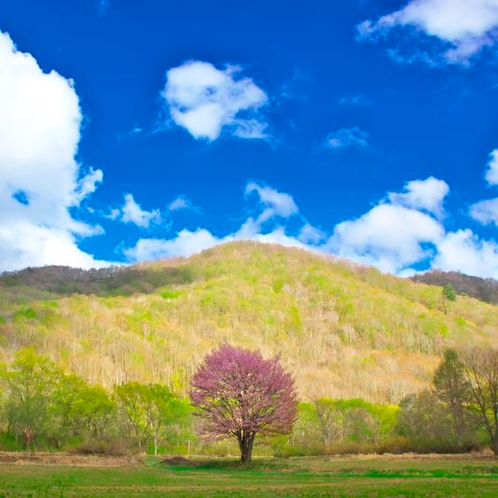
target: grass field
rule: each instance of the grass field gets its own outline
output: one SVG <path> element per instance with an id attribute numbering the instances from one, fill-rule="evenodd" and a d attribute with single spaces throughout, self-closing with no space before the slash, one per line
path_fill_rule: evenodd
<path id="1" fill-rule="evenodd" d="M 167 496 L 186 497 L 312 497 L 366 496 L 371 497 L 395 496 L 400 497 L 428 496 L 433 497 L 498 496 L 498 459 L 464 456 L 397 456 L 273 459 L 259 460 L 243 468 L 236 462 L 228 460 L 186 459 L 181 458 L 128 461 L 124 459 L 54 456 L 17 458 L 11 454 L 8 458 L 0 456 L 0 497 L 152 497 Z"/>

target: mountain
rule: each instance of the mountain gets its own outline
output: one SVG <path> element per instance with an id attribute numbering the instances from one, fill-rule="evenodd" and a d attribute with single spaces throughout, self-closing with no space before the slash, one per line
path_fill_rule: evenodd
<path id="1" fill-rule="evenodd" d="M 466 295 L 493 304 L 498 304 L 498 281 L 491 278 L 485 279 L 454 272 L 431 271 L 424 273 L 418 274 L 410 278 L 415 282 L 420 282 L 432 285 L 444 286 L 445 285 L 451 285 L 458 294 Z"/>
<path id="2" fill-rule="evenodd" d="M 224 341 L 250 349 L 259 348 L 264 356 L 280 354 L 283 364 L 294 375 L 302 400 L 323 396 L 351 398 L 359 397 L 376 402 L 398 402 L 403 396 L 429 384 L 444 347 L 496 343 L 498 339 L 498 307 L 459 295 L 455 303 L 445 302 L 440 288 L 382 274 L 374 269 L 298 249 L 246 242 L 235 242 L 216 247 L 187 259 L 166 260 L 124 268 L 84 271 L 61 267 L 30 269 L 0 277 L 0 361 L 8 361 L 19 347 L 31 346 L 93 383 L 108 385 L 129 380 L 163 382 L 184 393 L 188 388 L 190 377 L 205 354 Z"/>

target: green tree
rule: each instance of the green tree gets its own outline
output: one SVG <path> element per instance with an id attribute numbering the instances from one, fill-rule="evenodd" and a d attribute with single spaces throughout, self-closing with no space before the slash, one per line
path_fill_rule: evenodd
<path id="1" fill-rule="evenodd" d="M 396 408 L 384 405 L 375 405 L 360 399 L 354 399 L 338 400 L 323 398 L 315 401 L 316 412 L 319 420 L 324 444 L 327 450 L 334 443 L 347 441 L 361 444 L 366 443 L 374 443 L 393 434 L 396 417 Z"/>
<path id="2" fill-rule="evenodd" d="M 51 416 L 51 411 L 53 403 L 53 395 L 63 375 L 62 370 L 53 362 L 46 357 L 37 355 L 31 347 L 18 351 L 12 364 L 2 372 L 2 376 L 6 391 L 5 398 L 5 409 L 8 427 L 8 431 L 14 435 L 17 441 L 21 441 L 26 449 L 32 449 L 40 444 L 43 440 L 47 440 L 54 431 L 53 420 Z"/>
<path id="3" fill-rule="evenodd" d="M 19 351 L 10 365 L 3 368 L 0 374 L 5 388 L 4 412 L 7 423 L 7 431 L 15 437 L 16 441 L 21 442 L 26 449 L 33 449 L 42 445 L 61 447 L 74 437 L 88 437 L 96 439 L 102 438 L 111 425 L 115 405 L 103 387 L 88 385 L 84 380 L 73 374 L 67 374 L 46 356 L 38 355 L 31 347 Z"/>
<path id="4" fill-rule="evenodd" d="M 455 291 L 452 285 L 451 284 L 447 284 L 443 286 L 442 293 L 445 298 L 449 301 L 453 302 L 457 300 L 457 296 Z"/>
<path id="5" fill-rule="evenodd" d="M 441 310 L 446 314 L 448 311 L 451 303 L 456 301 L 457 296 L 453 287 L 450 283 L 443 286 L 441 293 Z"/>
<path id="6" fill-rule="evenodd" d="M 114 414 L 116 406 L 106 390 L 102 386 L 96 385 L 84 385 L 78 393 L 78 399 L 75 401 L 72 413 L 73 421 L 77 423 L 80 427 L 79 433 L 90 437 L 97 440 L 107 436 L 114 420 Z"/>
<path id="7" fill-rule="evenodd" d="M 343 441 L 348 435 L 348 423 L 346 411 L 337 405 L 337 400 L 323 398 L 315 401 L 315 407 L 320 426 L 323 443 L 327 452 L 334 442 Z"/>
<path id="8" fill-rule="evenodd" d="M 53 400 L 52 413 L 58 425 L 58 431 L 57 446 L 59 447 L 72 437 L 81 434 L 81 427 L 79 419 L 77 415 L 78 409 L 78 405 L 81 399 L 81 393 L 87 386 L 83 379 L 73 374 L 62 376 L 53 394 Z"/>
<path id="9" fill-rule="evenodd" d="M 164 441 L 178 433 L 188 425 L 190 411 L 188 405 L 172 394 L 166 386 L 157 384 L 141 384 L 137 382 L 130 382 L 115 387 L 115 394 L 121 411 L 124 416 L 129 436 L 136 441 L 140 448 L 152 441 L 154 454 L 158 454 L 159 447 Z"/>
<path id="10" fill-rule="evenodd" d="M 301 454 L 314 454 L 323 453 L 323 448 L 320 423 L 316 411 L 315 404 L 300 402 L 298 406 L 298 416 L 289 440 L 289 443 L 292 450 Z"/>

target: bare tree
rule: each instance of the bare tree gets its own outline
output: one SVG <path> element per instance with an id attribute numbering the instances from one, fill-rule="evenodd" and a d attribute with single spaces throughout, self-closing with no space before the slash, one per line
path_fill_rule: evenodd
<path id="1" fill-rule="evenodd" d="M 465 367 L 456 350 L 449 348 L 444 351 L 443 360 L 435 372 L 433 379 L 433 392 L 449 411 L 451 423 L 451 432 L 458 448 L 462 448 L 465 444 L 472 427 L 474 425 L 472 419 L 469 415 L 468 405 L 472 394 L 470 382 L 465 373 Z"/>
<path id="2" fill-rule="evenodd" d="M 463 352 L 462 357 L 465 368 L 465 374 L 470 384 L 470 388 L 472 395 L 472 400 L 477 407 L 482 422 L 488 435 L 491 448 L 495 455 L 498 455 L 498 350 L 492 348 L 476 347 Z"/>

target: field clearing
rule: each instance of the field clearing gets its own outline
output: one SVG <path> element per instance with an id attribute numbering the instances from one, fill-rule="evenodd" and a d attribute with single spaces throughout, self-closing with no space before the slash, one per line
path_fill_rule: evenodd
<path id="1" fill-rule="evenodd" d="M 189 497 L 286 497 L 393 496 L 402 497 L 429 496 L 433 497 L 498 496 L 498 459 L 489 457 L 463 456 L 362 456 L 354 457 L 269 459 L 255 460 L 251 465 L 243 467 L 236 461 L 225 459 L 178 458 L 162 459 L 146 458 L 142 461 L 119 458 L 89 457 L 54 454 L 28 455 L 0 454 L 0 497 L 150 497 L 166 496 Z"/>

